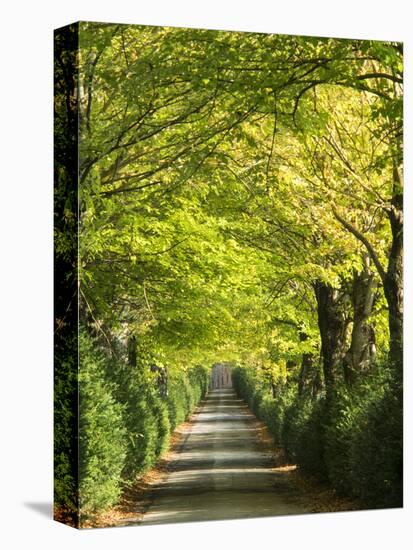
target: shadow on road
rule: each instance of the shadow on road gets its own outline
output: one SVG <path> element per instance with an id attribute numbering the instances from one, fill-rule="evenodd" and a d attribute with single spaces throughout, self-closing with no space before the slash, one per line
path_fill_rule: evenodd
<path id="1" fill-rule="evenodd" d="M 263 446 L 257 435 L 256 420 L 244 402 L 238 398 L 232 388 L 210 390 L 188 429 L 183 444 L 169 462 L 168 473 L 163 480 L 153 486 L 151 502 L 143 518 L 143 524 L 246 518 L 306 513 L 310 510 L 300 502 L 297 494 L 284 473 L 274 471 L 273 458 Z"/>

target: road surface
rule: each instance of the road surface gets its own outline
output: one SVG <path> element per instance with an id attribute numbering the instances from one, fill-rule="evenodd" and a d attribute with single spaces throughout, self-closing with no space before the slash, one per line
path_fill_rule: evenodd
<path id="1" fill-rule="evenodd" d="M 273 459 L 258 438 L 256 419 L 232 389 L 217 389 L 210 391 L 184 434 L 182 442 L 169 463 L 166 476 L 153 487 L 147 508 L 140 524 L 160 524 L 164 523 L 247 518 L 307 513 L 310 509 L 304 505 L 302 498 L 291 485 L 286 474 L 274 468 Z"/>

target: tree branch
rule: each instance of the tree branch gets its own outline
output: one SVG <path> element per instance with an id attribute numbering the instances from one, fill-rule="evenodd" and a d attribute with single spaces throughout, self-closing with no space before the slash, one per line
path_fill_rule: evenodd
<path id="1" fill-rule="evenodd" d="M 146 304 L 148 310 L 152 318 L 152 319 L 156 321 L 156 320 L 153 313 L 148 300 L 146 292 L 145 281 L 143 283 L 143 291 Z"/>
<path id="2" fill-rule="evenodd" d="M 272 322 L 275 323 L 284 324 L 292 327 L 298 330 L 299 330 L 300 327 L 299 324 L 291 320 L 287 319 L 283 319 L 275 317 L 272 317 Z"/>
<path id="3" fill-rule="evenodd" d="M 377 78 L 384 78 L 393 81 L 393 82 L 402 84 L 403 83 L 403 79 L 391 74 L 385 73 L 376 72 L 372 73 L 366 73 L 357 77 L 358 80 L 363 80 Z"/>
<path id="4" fill-rule="evenodd" d="M 144 184 L 140 186 L 118 188 L 110 191 L 104 191 L 100 193 L 92 193 L 92 195 L 98 195 L 107 197 L 110 196 L 117 194 L 123 193 L 127 193 L 141 190 L 150 187 L 164 183 L 163 181 L 159 180 L 160 181 L 149 182 L 151 183 Z"/>
<path id="5" fill-rule="evenodd" d="M 361 233 L 353 226 L 339 215 L 335 208 L 331 208 L 335 217 L 341 224 L 347 230 L 354 236 L 365 246 L 369 253 L 375 265 L 384 286 L 387 277 L 386 273 L 380 261 L 376 252 L 371 244 L 365 236 Z"/>

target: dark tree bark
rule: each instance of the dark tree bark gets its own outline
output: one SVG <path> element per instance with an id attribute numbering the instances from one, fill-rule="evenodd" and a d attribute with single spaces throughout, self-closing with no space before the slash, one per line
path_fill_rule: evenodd
<path id="1" fill-rule="evenodd" d="M 298 382 L 298 394 L 302 395 L 305 387 L 308 381 L 309 375 L 313 368 L 315 359 L 312 353 L 307 352 L 302 355 L 301 365 Z M 308 335 L 304 332 L 300 330 L 299 337 L 301 342 L 308 340 Z"/>
<path id="2" fill-rule="evenodd" d="M 128 338 L 127 345 L 128 365 L 134 369 L 137 365 L 137 343 L 135 335 L 132 335 Z"/>
<path id="3" fill-rule="evenodd" d="M 321 374 L 321 370 L 320 365 L 316 363 L 314 371 L 315 369 L 314 375 L 312 379 L 311 386 L 311 393 L 312 399 L 316 399 L 316 398 L 320 393 L 323 389 L 323 382 Z"/>
<path id="4" fill-rule="evenodd" d="M 403 363 L 403 200 L 401 174 L 395 165 L 393 173 L 393 195 L 389 216 L 392 234 L 392 244 L 390 249 L 387 273 L 384 282 L 384 292 L 389 308 L 390 353 L 389 354 L 390 360 L 400 377 L 402 377 Z"/>
<path id="5" fill-rule="evenodd" d="M 54 388 L 55 392 L 54 413 L 54 464 L 55 470 L 54 501 L 61 511 L 55 508 L 55 519 L 79 527 L 79 521 L 79 398 L 78 359 L 79 340 L 78 307 L 79 297 L 78 274 L 78 130 L 77 126 L 78 112 L 77 90 L 78 86 L 78 70 L 77 55 L 79 39 L 78 23 L 56 30 L 54 34 L 54 90 L 55 94 L 54 109 L 54 223 L 55 237 L 54 260 L 54 313 L 55 321 L 54 344 Z M 65 246 L 63 251 L 58 239 L 65 235 Z M 65 519 L 61 520 L 61 512 L 64 512 Z"/>
<path id="6" fill-rule="evenodd" d="M 343 360 L 347 326 L 348 324 L 343 308 L 338 290 L 321 281 L 317 281 L 313 284 L 317 303 L 318 323 L 320 332 L 323 363 L 323 371 L 327 397 L 329 399 L 333 394 L 337 379 L 337 376 Z"/>

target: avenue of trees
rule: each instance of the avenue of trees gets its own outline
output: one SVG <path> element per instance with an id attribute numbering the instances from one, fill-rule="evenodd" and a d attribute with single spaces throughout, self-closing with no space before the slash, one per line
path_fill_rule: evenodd
<path id="1" fill-rule="evenodd" d="M 56 306 L 56 346 L 80 348 L 80 412 L 70 413 L 78 385 L 69 359 L 56 362 L 56 407 L 62 429 L 56 433 L 57 503 L 74 511 L 79 503 L 86 515 L 116 504 L 123 486 L 154 464 L 167 446 L 170 433 L 189 413 L 207 390 L 208 369 L 215 361 L 232 361 L 236 389 L 270 428 L 276 443 L 283 446 L 291 460 L 371 507 L 402 505 L 403 239 L 403 56 L 401 43 L 90 23 L 81 23 L 56 36 L 56 162 L 56 276 L 67 272 Z M 70 453 L 77 413 L 80 417 L 80 465 Z M 77 301 L 80 309 L 80 335 L 73 334 Z M 71 139 L 66 129 L 79 130 Z"/>

